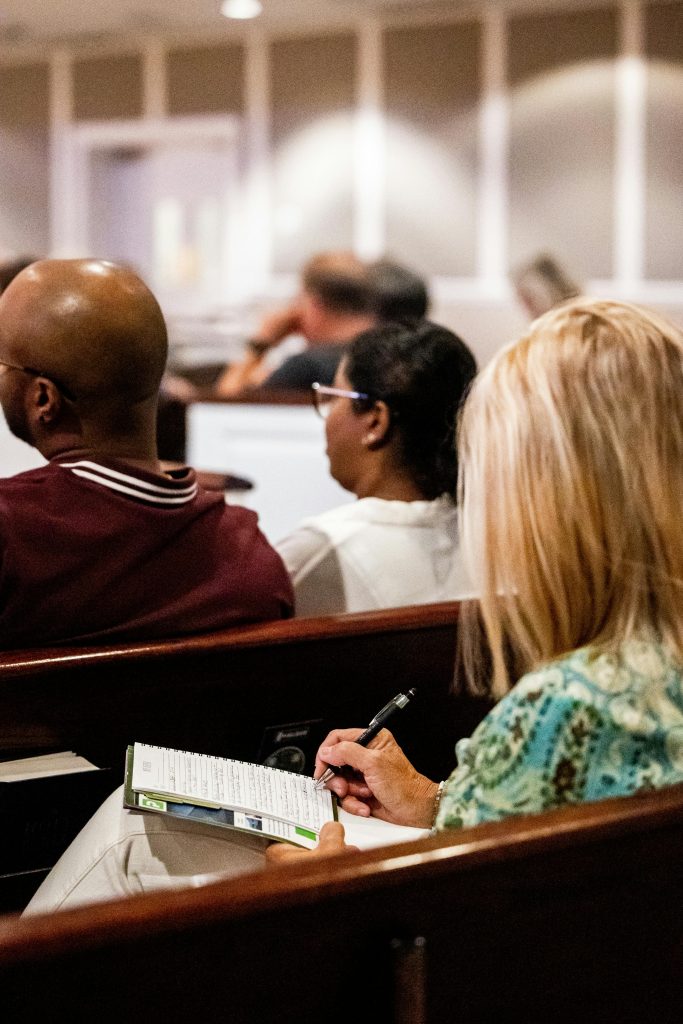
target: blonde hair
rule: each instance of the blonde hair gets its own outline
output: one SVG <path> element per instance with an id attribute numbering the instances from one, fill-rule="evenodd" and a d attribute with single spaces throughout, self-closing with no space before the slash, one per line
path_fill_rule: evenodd
<path id="1" fill-rule="evenodd" d="M 628 304 L 577 299 L 542 316 L 518 343 L 500 352 L 475 382 L 466 404 L 459 429 L 463 542 L 480 595 L 480 609 L 493 659 L 493 693 L 500 697 L 509 687 L 508 669 L 511 651 L 516 671 L 525 671 L 587 644 L 611 650 L 633 636 L 656 635 L 683 661 L 683 333 L 658 315 Z"/>

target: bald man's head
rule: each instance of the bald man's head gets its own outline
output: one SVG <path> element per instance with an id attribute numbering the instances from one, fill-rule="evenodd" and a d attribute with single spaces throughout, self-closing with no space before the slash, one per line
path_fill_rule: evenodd
<path id="1" fill-rule="evenodd" d="M 34 263 L 12 281 L 0 298 L 0 361 L 13 367 L 6 374 L 24 368 L 34 378 L 41 375 L 53 382 L 71 405 L 71 416 L 93 428 L 123 433 L 139 419 L 140 409 L 154 409 L 167 356 L 167 335 L 163 316 L 156 300 L 144 283 L 128 269 L 98 260 L 42 260 Z M 18 407 L 16 390 L 11 401 Z M 8 411 L 3 389 L 3 407 Z"/>
<path id="2" fill-rule="evenodd" d="M 124 401 L 137 401 L 156 392 L 164 370 L 167 350 L 166 328 L 161 311 L 152 293 L 133 272 L 110 263 L 93 260 L 42 260 L 34 263 L 16 277 L 0 298 L 0 356 L 18 364 L 36 367 L 64 382 L 76 396 L 85 398 L 106 395 L 115 387 Z"/>

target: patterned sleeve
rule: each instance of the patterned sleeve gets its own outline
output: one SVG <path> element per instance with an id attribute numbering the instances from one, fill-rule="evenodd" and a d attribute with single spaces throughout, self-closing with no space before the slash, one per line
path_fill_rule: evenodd
<path id="1" fill-rule="evenodd" d="M 458 766 L 446 783 L 435 827 L 439 829 L 466 827 L 515 815 L 531 813 L 585 799 L 586 780 L 596 751 L 610 741 L 611 725 L 596 705 L 568 684 L 564 670 L 557 665 L 526 675 L 483 721 L 470 739 L 461 741 L 457 746 Z"/>

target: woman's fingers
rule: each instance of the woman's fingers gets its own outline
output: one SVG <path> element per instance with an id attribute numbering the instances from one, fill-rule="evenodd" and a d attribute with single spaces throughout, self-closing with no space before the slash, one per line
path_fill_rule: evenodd
<path id="1" fill-rule="evenodd" d="M 318 846 L 318 850 L 321 855 L 329 854 L 339 852 L 345 848 L 345 833 L 344 826 L 339 822 L 328 822 L 322 827 L 319 838 Z"/>
<path id="2" fill-rule="evenodd" d="M 356 846 L 346 845 L 344 826 L 339 822 L 327 822 L 321 830 L 317 847 L 313 850 L 306 850 L 281 843 L 272 843 L 266 850 L 266 862 L 268 867 L 295 862 L 305 862 L 312 857 L 325 857 L 345 851 L 359 851 Z"/>
<path id="3" fill-rule="evenodd" d="M 340 767 L 350 767 L 363 774 L 375 763 L 376 754 L 371 748 L 367 748 L 347 739 L 341 739 L 336 744 L 328 746 L 321 746 L 319 753 L 320 757 L 329 765 Z"/>
<path id="4" fill-rule="evenodd" d="M 371 809 L 366 803 L 352 796 L 348 796 L 340 801 L 343 809 L 348 813 L 364 817 L 371 817 Z"/>
<path id="5" fill-rule="evenodd" d="M 316 755 L 314 774 L 314 778 L 319 778 L 329 766 L 329 762 L 325 760 L 321 753 L 323 748 L 329 749 L 334 747 L 342 741 L 354 741 L 362 734 L 363 730 L 356 728 L 333 730 L 327 735 Z"/>

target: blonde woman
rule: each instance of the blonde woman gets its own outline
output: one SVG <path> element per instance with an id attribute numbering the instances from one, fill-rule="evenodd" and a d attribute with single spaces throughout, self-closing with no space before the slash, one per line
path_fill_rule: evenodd
<path id="1" fill-rule="evenodd" d="M 386 729 L 367 748 L 355 744 L 359 728 L 331 732 L 318 753 L 317 776 L 329 765 L 355 768 L 353 777 L 338 775 L 329 783 L 350 813 L 418 827 L 454 828 L 583 801 L 592 801 L 683 781 L 683 334 L 654 314 L 627 305 L 578 299 L 542 317 L 519 343 L 501 352 L 474 383 L 459 429 L 463 544 L 478 592 L 493 663 L 493 688 L 500 701 L 471 737 L 457 745 L 458 768 L 441 785 L 417 773 Z M 53 909 L 87 893 L 87 857 L 78 849 L 61 865 L 32 909 Z M 185 869 L 204 873 L 211 862 L 199 838 L 184 837 Z M 120 799 L 106 841 L 89 858 L 103 872 L 103 851 L 122 843 Z M 324 828 L 318 853 L 334 852 L 344 847 L 343 829 L 336 822 Z M 139 889 L 139 879 L 119 876 L 112 890 L 110 873 L 95 898 Z M 278 844 L 266 853 L 272 861 L 315 855 Z M 225 874 L 232 855 L 225 848 Z"/>
<path id="2" fill-rule="evenodd" d="M 683 478 L 683 334 L 654 314 L 624 304 L 578 300 L 543 316 L 520 342 L 500 353 L 478 378 L 466 404 L 460 430 L 463 548 L 470 559 L 494 666 L 493 690 L 501 700 L 469 740 L 458 745 L 458 766 L 443 788 L 415 773 L 387 731 L 367 751 L 353 742 L 357 729 L 331 733 L 319 754 L 319 764 L 350 765 L 363 775 L 351 783 L 337 777 L 331 783 L 348 811 L 414 825 L 458 827 L 683 781 Z M 506 651 L 511 651 L 518 681 L 511 689 Z"/>

